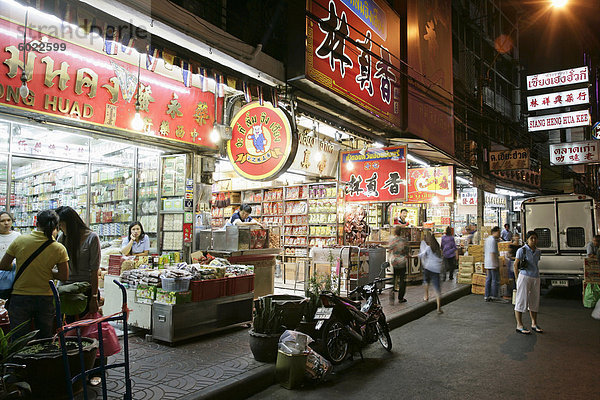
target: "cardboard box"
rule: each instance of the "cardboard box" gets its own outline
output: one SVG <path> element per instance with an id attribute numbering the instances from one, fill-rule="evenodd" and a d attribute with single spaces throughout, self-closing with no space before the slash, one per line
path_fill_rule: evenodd
<path id="1" fill-rule="evenodd" d="M 154 300 L 156 296 L 156 291 L 157 287 L 155 286 L 148 285 L 142 284 L 138 284 L 137 288 L 136 289 L 136 298 L 139 299 L 145 299 Z"/>
<path id="2" fill-rule="evenodd" d="M 460 279 L 464 280 L 468 280 L 468 282 L 465 282 L 471 284 L 472 278 L 472 273 L 462 273 L 459 271 L 458 275 L 457 273 L 457 278 Z"/>
<path id="3" fill-rule="evenodd" d="M 461 278 L 460 275 L 457 279 L 457 283 L 462 284 L 471 284 L 471 278 Z"/>
<path id="4" fill-rule="evenodd" d="M 474 269 L 475 273 L 482 274 L 486 274 L 485 268 L 484 267 L 484 263 L 476 263 Z"/>
<path id="5" fill-rule="evenodd" d="M 482 274 L 473 274 L 472 277 L 472 284 L 475 285 L 485 286 L 486 279 L 486 275 Z"/>
<path id="6" fill-rule="evenodd" d="M 474 257 L 472 256 L 466 256 L 462 255 L 464 256 L 459 256 L 459 263 L 474 263 Z"/>
<path id="7" fill-rule="evenodd" d="M 459 273 L 468 273 L 472 274 L 474 272 L 474 268 L 473 265 L 468 266 L 464 265 L 460 265 L 458 271 L 459 269 Z"/>
<path id="8" fill-rule="evenodd" d="M 157 288 L 155 302 L 157 303 L 173 305 L 176 304 L 183 304 L 188 303 L 192 301 L 192 292 L 188 290 L 183 292 L 168 292 L 161 288 Z"/>
<path id="9" fill-rule="evenodd" d="M 484 286 L 476 285 L 472 285 L 472 286 L 471 290 L 473 294 L 480 295 L 484 295 L 485 293 L 485 288 Z"/>

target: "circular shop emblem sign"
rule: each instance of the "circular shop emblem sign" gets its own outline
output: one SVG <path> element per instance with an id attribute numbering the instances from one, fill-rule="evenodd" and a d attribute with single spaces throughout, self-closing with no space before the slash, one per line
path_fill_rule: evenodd
<path id="1" fill-rule="evenodd" d="M 297 147 L 288 118 L 282 110 L 274 107 L 266 101 L 262 107 L 257 101 L 246 105 L 236 114 L 231 123 L 232 133 L 232 139 L 228 141 L 227 146 L 228 157 L 235 171 L 240 175 L 249 180 L 272 180 L 287 170 L 293 160 Z"/>

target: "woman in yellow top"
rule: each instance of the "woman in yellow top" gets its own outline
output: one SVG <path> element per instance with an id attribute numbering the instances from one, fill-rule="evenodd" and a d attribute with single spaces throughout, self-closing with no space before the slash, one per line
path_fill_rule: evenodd
<path id="1" fill-rule="evenodd" d="M 29 264 L 19 277 L 15 279 L 9 306 L 9 314 L 11 330 L 25 322 L 33 319 L 35 328 L 39 330 L 38 338 L 51 337 L 53 333 L 53 321 L 55 314 L 55 309 L 52 292 L 48 282 L 53 279 L 67 280 L 69 275 L 68 258 L 67 251 L 63 245 L 55 241 L 59 222 L 59 216 L 52 210 L 44 210 L 37 214 L 37 229 L 29 235 L 21 235 L 12 242 L 0 262 L 0 270 L 11 270 L 12 261 L 16 258 L 17 274 L 23 265 L 40 247 L 50 240 L 49 245 L 38 255 Z M 22 336 L 31 330 L 29 324 L 25 324 L 14 337 Z M 58 272 L 53 272 L 54 266 L 58 267 Z"/>

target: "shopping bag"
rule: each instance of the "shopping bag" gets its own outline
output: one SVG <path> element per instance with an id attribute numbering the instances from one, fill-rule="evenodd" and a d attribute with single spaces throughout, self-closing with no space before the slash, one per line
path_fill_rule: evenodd
<path id="1" fill-rule="evenodd" d="M 592 283 L 588 283 L 585 290 L 583 299 L 583 303 L 584 307 L 589 308 L 594 307 L 600 298 L 600 288 L 598 284 Z"/>
<path id="2" fill-rule="evenodd" d="M 102 322 L 102 334 L 104 350 L 104 355 L 105 357 L 119 353 L 121 349 L 118 337 L 114 328 L 107 322 Z M 81 328 L 81 336 L 98 339 L 98 327 L 97 323 L 95 323 Z M 97 312 L 88 314 L 81 320 L 102 318 L 102 315 Z M 100 356 L 100 352 L 98 349 L 97 356 L 98 358 Z"/>
<path id="3" fill-rule="evenodd" d="M 592 317 L 592 318 L 600 320 L 600 301 L 598 301 L 591 315 Z"/>

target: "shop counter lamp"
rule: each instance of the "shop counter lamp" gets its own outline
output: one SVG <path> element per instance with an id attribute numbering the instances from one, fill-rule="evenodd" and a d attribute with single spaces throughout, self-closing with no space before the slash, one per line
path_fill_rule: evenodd
<path id="1" fill-rule="evenodd" d="M 215 123 L 209 137 L 211 142 L 215 144 L 218 144 L 221 138 L 221 136 L 219 130 L 218 125 Z"/>
<path id="2" fill-rule="evenodd" d="M 139 101 L 140 81 L 140 63 L 141 55 L 142 54 L 138 53 L 138 73 L 137 80 L 136 99 L 135 108 L 136 112 L 134 117 L 132 121 L 132 128 L 137 131 L 141 131 L 144 126 L 144 122 L 141 116 L 140 111 L 141 106 Z"/>
<path id="3" fill-rule="evenodd" d="M 23 39 L 23 65 L 21 79 L 22 84 L 19 90 L 19 95 L 25 100 L 29 94 L 29 90 L 27 84 L 28 79 L 25 71 L 26 67 L 27 45 L 26 40 L 27 29 L 28 19 L 28 7 L 26 10 L 25 19 Z"/>

